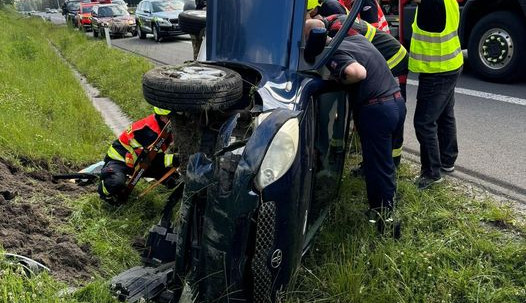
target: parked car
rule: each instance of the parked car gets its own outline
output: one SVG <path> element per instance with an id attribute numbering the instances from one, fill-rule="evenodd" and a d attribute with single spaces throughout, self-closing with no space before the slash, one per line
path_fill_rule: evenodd
<path id="1" fill-rule="evenodd" d="M 185 3 L 183 0 L 144 0 L 139 3 L 135 12 L 138 34 L 140 39 L 145 39 L 147 34 L 151 33 L 154 37 L 154 40 L 158 42 L 165 37 L 171 37 L 184 34 L 181 30 L 178 23 L 178 16 L 183 10 Z"/>
<path id="2" fill-rule="evenodd" d="M 182 66 L 161 66 L 143 75 L 143 95 L 151 105 L 172 110 L 171 119 L 177 134 L 174 139 L 180 156 L 185 183 L 175 229 L 169 224 L 150 229 L 150 235 L 167 245 L 161 249 L 168 257 L 160 259 L 152 240 L 146 251 L 145 259 L 163 261 L 159 267 L 136 267 L 114 278 L 111 283 L 114 293 L 122 300 L 156 300 L 164 302 L 178 302 L 184 285 L 190 285 L 195 302 L 277 302 L 327 215 L 330 204 L 337 197 L 344 161 L 350 122 L 349 100 L 355 95 L 331 79 L 325 66 L 356 18 L 362 1 L 357 0 L 340 32 L 325 46 L 327 33 L 322 30 L 309 32 L 309 44 L 303 40 L 306 6 L 306 0 L 209 0 L 205 41 L 206 51 L 199 54 L 200 61 Z"/>
<path id="3" fill-rule="evenodd" d="M 109 36 L 124 36 L 128 33 L 131 33 L 134 37 L 136 34 L 136 26 L 135 19 L 121 6 L 117 4 L 95 4 L 92 9 L 92 13 L 91 28 L 93 32 L 93 36 L 96 37 L 105 35 L 104 28 L 109 28 Z"/>
<path id="4" fill-rule="evenodd" d="M 91 30 L 91 26 L 92 10 L 93 6 L 98 3 L 91 2 L 93 3 L 81 3 L 80 6 L 80 12 L 76 15 L 75 19 L 76 17 L 75 23 L 78 25 L 79 29 L 86 31 Z"/>

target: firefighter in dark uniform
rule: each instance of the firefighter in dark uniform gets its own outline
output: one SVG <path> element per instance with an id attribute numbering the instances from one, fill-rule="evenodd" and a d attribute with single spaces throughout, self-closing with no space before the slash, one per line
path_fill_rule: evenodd
<path id="1" fill-rule="evenodd" d="M 104 160 L 105 163 L 101 172 L 101 180 L 99 184 L 98 191 L 101 198 L 112 204 L 120 204 L 125 202 L 126 197 L 125 192 L 129 178 L 134 173 L 135 167 L 139 164 L 139 160 L 142 152 L 157 140 L 168 120 L 169 110 L 154 107 L 154 114 L 135 122 L 114 141 L 109 148 Z M 179 166 L 179 161 L 176 154 L 168 153 L 164 153 L 173 141 L 170 133 L 167 139 L 143 176 L 159 179 L 164 175 L 173 167 Z M 167 180 L 165 184 L 173 183 L 174 180 Z"/>
<path id="2" fill-rule="evenodd" d="M 357 126 L 363 150 L 363 161 L 368 201 L 373 214 L 382 215 L 376 220 L 379 231 L 383 233 L 386 222 L 392 221 L 392 212 L 395 206 L 395 167 L 392 156 L 392 138 L 404 124 L 406 112 L 406 106 L 397 83 L 383 57 L 365 37 L 360 35 L 346 37 L 327 64 L 332 76 L 349 86 L 351 95 L 351 106 L 355 114 Z M 394 224 L 395 237 L 399 236 L 399 224 Z"/>
<path id="3" fill-rule="evenodd" d="M 356 20 L 348 32 L 349 36 L 360 34 L 366 37 L 382 55 L 386 62 L 393 76 L 398 78 L 400 90 L 403 98 L 407 101 L 406 90 L 406 81 L 408 73 L 408 66 L 409 56 L 407 51 L 401 43 L 388 33 L 379 30 L 365 21 L 361 20 Z M 341 28 L 348 15 L 332 15 L 322 19 L 330 37 L 334 37 Z M 403 143 L 403 126 L 393 137 L 393 150 L 392 155 L 396 166 L 398 167 L 400 163 Z"/>

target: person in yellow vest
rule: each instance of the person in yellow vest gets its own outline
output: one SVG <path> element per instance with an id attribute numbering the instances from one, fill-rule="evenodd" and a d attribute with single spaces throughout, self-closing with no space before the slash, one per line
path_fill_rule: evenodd
<path id="1" fill-rule="evenodd" d="M 463 66 L 463 57 L 458 32 L 460 16 L 457 0 L 414 0 L 418 5 L 412 28 L 413 32 L 410 47 L 409 70 L 415 73 L 419 73 L 419 81 L 414 121 L 416 136 L 420 144 L 421 172 L 417 182 L 418 188 L 425 189 L 443 180 L 442 173 L 453 172 L 458 153 L 456 126 L 454 111 L 454 90 Z"/>

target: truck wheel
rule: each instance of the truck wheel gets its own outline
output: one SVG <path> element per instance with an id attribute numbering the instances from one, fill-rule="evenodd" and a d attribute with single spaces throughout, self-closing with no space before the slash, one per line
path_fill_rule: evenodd
<path id="1" fill-rule="evenodd" d="M 188 34 L 193 35 L 198 35 L 202 29 L 206 27 L 206 11 L 202 10 L 187 10 L 189 11 L 184 11 L 179 14 L 179 25 L 182 31 Z"/>
<path id="2" fill-rule="evenodd" d="M 523 53 L 526 52 L 526 25 L 523 19 L 511 12 L 505 11 L 498 11 L 490 14 L 481 19 L 474 27 L 469 40 L 468 49 L 468 55 L 470 64 L 474 71 L 481 77 L 490 81 L 505 82 L 513 81 L 524 75 L 520 70 L 526 63 L 526 59 Z"/>
<path id="3" fill-rule="evenodd" d="M 236 72 L 227 68 L 217 66 L 200 64 L 191 64 L 193 65 L 173 66 L 164 66 L 153 69 L 144 74 L 143 79 L 143 93 L 146 100 L 151 104 L 159 107 L 176 111 L 198 112 L 204 110 L 217 110 L 226 109 L 237 103 L 241 99 L 242 93 L 242 80 L 240 75 Z"/>

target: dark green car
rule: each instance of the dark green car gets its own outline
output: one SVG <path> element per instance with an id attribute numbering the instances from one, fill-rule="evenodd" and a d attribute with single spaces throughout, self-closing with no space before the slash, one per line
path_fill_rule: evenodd
<path id="1" fill-rule="evenodd" d="M 172 0 L 168 1 L 164 0 L 144 0 L 139 3 L 135 12 L 137 27 L 137 31 L 140 39 L 145 39 L 147 34 L 153 34 L 155 42 L 159 42 L 163 37 L 171 37 L 186 34 L 180 30 L 178 22 L 179 13 L 183 11 L 185 4 L 185 0 Z"/>

